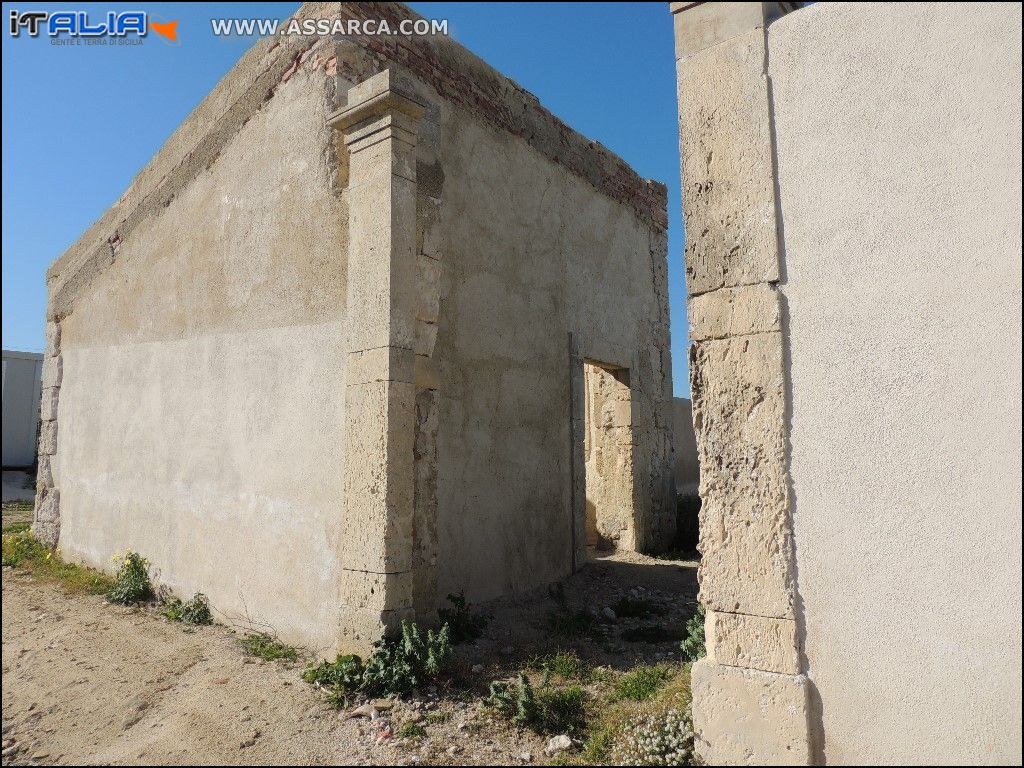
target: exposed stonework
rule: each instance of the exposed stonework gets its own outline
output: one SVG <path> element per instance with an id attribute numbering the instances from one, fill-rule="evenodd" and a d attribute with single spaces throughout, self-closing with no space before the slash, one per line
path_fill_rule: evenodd
<path id="1" fill-rule="evenodd" d="M 723 289 L 710 293 L 693 296 L 688 301 L 688 312 L 691 341 L 703 341 L 761 333 L 780 332 L 781 320 L 778 291 L 771 283 L 761 283 L 757 285 Z"/>
<path id="2" fill-rule="evenodd" d="M 693 343 L 690 356 L 694 420 L 701 468 L 700 490 L 702 498 L 700 548 L 703 556 L 700 567 L 701 602 L 717 611 L 780 617 L 793 617 L 793 568 L 785 437 L 785 401 L 781 333 L 775 332 Z"/>
<path id="3" fill-rule="evenodd" d="M 711 662 L 710 657 L 694 664 L 691 670 L 691 683 L 694 702 L 693 717 L 697 754 L 713 757 L 712 765 L 809 765 L 811 756 L 807 734 L 808 688 L 806 675 L 780 674 Z"/>
<path id="4" fill-rule="evenodd" d="M 685 251 L 685 266 L 688 291 L 692 296 L 725 287 L 772 282 L 778 280 L 779 268 L 767 90 L 767 82 L 764 74 L 765 40 L 763 29 L 757 28 L 697 54 L 677 60 L 678 94 L 680 109 L 680 148 L 683 170 L 683 206 L 688 221 Z M 751 120 L 751 114 L 762 114 L 763 119 Z"/>
<path id="5" fill-rule="evenodd" d="M 792 619 L 772 618 L 708 610 L 706 617 L 707 646 L 710 650 L 709 662 L 718 664 L 786 674 L 797 674 L 801 672 L 796 622 Z"/>
<path id="6" fill-rule="evenodd" d="M 344 566 L 339 599 L 343 607 L 340 630 L 342 649 L 358 652 L 404 618 L 413 618 L 415 454 L 417 419 L 414 377 L 416 325 L 419 301 L 416 250 L 416 150 L 418 125 L 425 112 L 425 101 L 388 69 L 349 90 L 347 104 L 327 121 L 343 134 L 349 157 L 349 229 L 350 233 L 347 342 L 350 351 L 346 389 L 346 442 L 349 457 L 345 469 L 345 517 L 347 525 L 341 556 Z"/>
<path id="7" fill-rule="evenodd" d="M 40 429 L 33 529 L 34 534 L 44 543 L 51 548 L 56 546 L 60 535 L 60 495 L 54 469 L 57 462 L 57 424 L 59 393 L 63 377 L 63 359 L 61 355 L 61 333 L 60 322 L 48 321 L 46 327 L 46 346 L 43 365 L 40 413 Z"/>
<path id="8" fill-rule="evenodd" d="M 588 363 L 585 367 L 586 426 L 585 445 L 587 512 L 587 546 L 602 549 L 615 547 L 631 550 L 635 549 L 635 523 L 633 512 L 634 479 L 632 409 L 627 371 L 611 369 Z"/>
<path id="9" fill-rule="evenodd" d="M 796 612 L 795 563 L 789 489 L 784 341 L 777 283 L 780 273 L 772 131 L 766 63 L 766 24 L 786 9 L 777 3 L 673 3 L 676 38 L 683 196 L 686 231 L 685 253 L 691 340 L 690 359 L 693 412 L 701 470 L 700 600 L 708 609 L 706 628 L 707 657 L 693 667 L 694 721 L 698 754 L 709 764 L 807 764 L 810 759 L 807 680 L 803 672 Z"/>

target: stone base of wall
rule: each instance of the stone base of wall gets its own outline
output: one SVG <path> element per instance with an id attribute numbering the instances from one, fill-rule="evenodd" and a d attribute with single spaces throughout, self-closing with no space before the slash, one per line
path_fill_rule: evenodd
<path id="1" fill-rule="evenodd" d="M 706 658 L 692 666 L 693 719 L 696 736 L 695 750 L 706 765 L 806 765 L 810 764 L 808 718 L 808 681 L 805 675 L 781 674 L 719 664 Z"/>

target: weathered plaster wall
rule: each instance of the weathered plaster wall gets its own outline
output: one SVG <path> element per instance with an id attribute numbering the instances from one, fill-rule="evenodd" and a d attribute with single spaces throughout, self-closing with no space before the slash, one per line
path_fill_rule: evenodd
<path id="1" fill-rule="evenodd" d="M 439 596 L 462 590 L 477 600 L 554 581 L 568 574 L 585 540 L 581 519 L 573 521 L 573 472 L 582 480 L 582 459 L 574 466 L 570 430 L 570 332 L 578 348 L 574 365 L 582 379 L 582 357 L 631 368 L 634 428 L 641 432 L 636 453 L 636 504 L 645 530 L 671 524 L 669 498 L 672 479 L 665 236 L 662 228 L 638 217 L 629 205 L 604 195 L 524 142 L 454 109 L 442 111 L 440 157 L 445 184 L 437 222 L 443 266 L 436 355 L 440 367 L 438 457 Z M 582 457 L 583 430 L 572 436 Z"/>
<path id="2" fill-rule="evenodd" d="M 787 16 L 769 28 L 769 73 L 772 85 L 785 265 L 782 282 L 790 349 L 792 474 L 799 589 L 806 626 L 806 658 L 824 731 L 817 758 L 832 763 L 1021 762 L 1021 8 L 1019 4 L 821 4 Z"/>
<path id="3" fill-rule="evenodd" d="M 109 568 L 111 555 L 129 548 L 150 558 L 160 581 L 184 595 L 203 590 L 223 616 L 267 622 L 284 636 L 327 647 L 333 644 L 337 623 L 338 538 L 340 531 L 344 358 L 340 353 L 345 305 L 345 203 L 331 184 L 332 138 L 323 118 L 331 84 L 320 67 L 298 70 L 223 148 L 217 160 L 178 193 L 168 206 L 139 224 L 117 247 L 114 263 L 94 279 L 61 324 L 62 385 L 60 390 L 55 474 L 62 514 L 60 543 L 67 556 Z"/>
<path id="4" fill-rule="evenodd" d="M 264 620 L 288 640 L 360 651 L 404 617 L 431 620 L 439 595 L 464 590 L 476 600 L 552 581 L 568 573 L 583 555 L 582 371 L 584 358 L 630 368 L 638 546 L 647 550 L 672 538 L 671 423 L 664 187 L 641 179 L 618 158 L 561 123 L 526 92 L 447 38 L 288 39 L 261 40 L 184 122 L 116 204 L 51 268 L 35 533 L 74 556 L 109 568 L 109 554 L 131 547 L 151 558 L 157 580 L 184 594 L 201 588 L 227 620 Z M 398 3 L 303 4 L 299 17 L 404 18 L 413 14 Z"/>

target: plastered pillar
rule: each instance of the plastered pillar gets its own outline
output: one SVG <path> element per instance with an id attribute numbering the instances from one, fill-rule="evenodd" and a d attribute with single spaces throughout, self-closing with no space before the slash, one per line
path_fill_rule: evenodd
<path id="1" fill-rule="evenodd" d="M 785 361 L 778 284 L 780 269 L 769 81 L 767 74 L 766 26 L 794 3 L 672 3 L 675 27 L 687 275 L 693 415 L 701 467 L 701 537 L 700 598 L 707 610 L 706 631 L 707 657 L 693 666 L 693 713 L 697 752 L 707 764 L 809 764 L 811 756 L 808 720 L 808 681 L 803 667 L 796 613 L 795 564 L 788 469 Z"/>
<path id="2" fill-rule="evenodd" d="M 417 299 L 416 220 L 416 136 L 425 106 L 407 89 L 399 86 L 393 73 L 385 71 L 350 89 L 346 105 L 328 118 L 331 125 L 342 132 L 349 156 L 349 242 L 346 395 L 345 419 L 346 457 L 344 473 L 344 533 L 340 544 L 342 617 L 339 638 L 340 651 L 365 653 L 372 642 L 414 614 L 413 577 L 416 407 L 415 362 Z"/>

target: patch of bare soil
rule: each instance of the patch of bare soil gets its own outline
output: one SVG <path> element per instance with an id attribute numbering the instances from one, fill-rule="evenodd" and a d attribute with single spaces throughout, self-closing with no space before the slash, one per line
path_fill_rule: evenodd
<path id="1" fill-rule="evenodd" d="M 233 630 L 220 626 L 191 630 L 166 622 L 153 609 L 116 607 L 95 596 L 67 596 L 58 585 L 38 582 L 23 571 L 4 567 L 2 597 L 3 764 L 418 764 L 539 764 L 550 760 L 543 752 L 547 739 L 509 725 L 480 704 L 491 680 L 510 678 L 536 654 L 571 648 L 589 663 L 618 669 L 677 656 L 682 627 L 696 605 L 696 563 L 620 555 L 599 560 L 556 587 L 477 608 L 491 619 L 479 641 L 458 646 L 450 675 L 435 687 L 402 701 L 381 702 L 373 720 L 353 717 L 354 707 L 339 712 L 328 705 L 322 693 L 300 679 L 304 664 L 264 662 L 245 655 Z M 402 724 L 419 723 L 427 736 L 399 739 Z"/>

